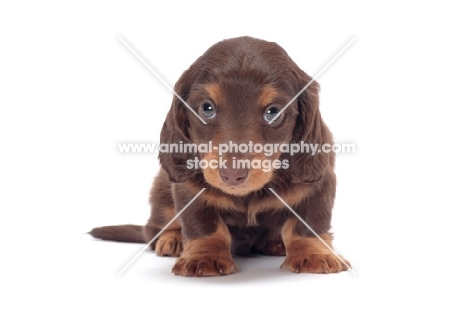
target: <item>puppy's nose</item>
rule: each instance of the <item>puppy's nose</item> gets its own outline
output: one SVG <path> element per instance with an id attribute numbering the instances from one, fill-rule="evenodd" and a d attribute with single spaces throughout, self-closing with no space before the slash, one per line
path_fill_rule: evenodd
<path id="1" fill-rule="evenodd" d="M 220 168 L 219 171 L 220 176 L 223 181 L 231 185 L 237 185 L 243 183 L 246 179 L 248 174 L 248 170 L 244 168 L 235 168 L 237 169 L 229 168 Z"/>

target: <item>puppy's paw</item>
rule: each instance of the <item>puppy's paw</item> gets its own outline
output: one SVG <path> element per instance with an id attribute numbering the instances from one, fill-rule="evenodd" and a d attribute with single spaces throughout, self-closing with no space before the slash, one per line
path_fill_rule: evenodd
<path id="1" fill-rule="evenodd" d="M 281 269 L 289 270 L 293 272 L 300 273 L 335 273 L 348 270 L 348 268 L 332 253 L 325 253 L 327 254 L 292 255 L 288 255 L 285 260 L 281 266 Z M 345 260 L 340 256 L 346 263 L 350 266 L 349 262 Z"/>
<path id="2" fill-rule="evenodd" d="M 211 256 L 203 255 L 184 257 L 184 256 L 178 259 L 172 270 L 173 273 L 177 275 L 190 276 L 195 276 L 199 277 L 204 276 L 215 276 L 228 275 L 237 272 L 234 262 L 230 254 L 222 255 L 218 255 L 220 254 Z"/>
<path id="3" fill-rule="evenodd" d="M 280 240 L 276 241 L 272 241 L 266 242 L 266 244 L 261 246 L 259 250 L 259 253 L 264 255 L 271 256 L 284 256 L 286 253 L 284 243 Z"/>
<path id="4" fill-rule="evenodd" d="M 183 249 L 182 235 L 180 230 L 171 230 L 169 231 L 165 231 L 161 234 L 156 243 L 155 250 L 156 255 L 161 256 L 179 257 Z"/>

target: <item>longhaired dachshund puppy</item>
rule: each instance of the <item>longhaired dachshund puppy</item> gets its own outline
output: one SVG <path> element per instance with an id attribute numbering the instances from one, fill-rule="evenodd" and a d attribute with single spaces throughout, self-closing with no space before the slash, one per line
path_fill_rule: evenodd
<path id="1" fill-rule="evenodd" d="M 106 240 L 150 243 L 157 255 L 178 257 L 172 270 L 176 275 L 193 276 L 212 276 L 232 274 L 237 271 L 232 254 L 244 255 L 255 254 L 286 256 L 281 268 L 295 272 L 320 273 L 333 273 L 347 270 L 347 262 L 332 251 L 332 238 L 330 228 L 336 185 L 334 169 L 335 156 L 333 152 L 291 152 L 293 146 L 321 146 L 332 143 L 332 135 L 322 119 L 319 109 L 319 86 L 315 81 L 301 93 L 300 92 L 312 79 L 294 63 L 285 51 L 275 43 L 247 37 L 241 37 L 222 41 L 212 46 L 185 71 L 175 85 L 175 92 L 181 97 L 175 96 L 161 131 L 160 145 L 171 147 L 171 152 L 160 152 L 159 157 L 162 168 L 154 181 L 150 195 L 151 214 L 145 226 L 128 225 L 99 227 L 89 232 L 93 237 Z M 322 238 L 320 239 L 291 212 L 275 194 L 281 198 Z M 165 230 L 161 231 L 185 206 L 187 208 Z M 204 146 L 204 148 L 186 148 L 181 146 Z"/>

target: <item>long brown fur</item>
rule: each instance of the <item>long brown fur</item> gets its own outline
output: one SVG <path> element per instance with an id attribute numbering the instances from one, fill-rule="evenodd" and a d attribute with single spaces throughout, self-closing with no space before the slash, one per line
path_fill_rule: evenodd
<path id="1" fill-rule="evenodd" d="M 141 243 L 145 242 L 143 231 L 143 226 L 134 225 L 130 225 L 108 226 L 98 227 L 93 229 L 87 233 L 96 238 L 98 238 L 103 240 L 107 240 L 123 242 Z"/>
<path id="2" fill-rule="evenodd" d="M 271 155 L 230 153 L 221 156 L 227 161 L 229 170 L 222 171 L 218 168 L 188 169 L 186 161 L 195 159 L 219 159 L 217 152 L 159 153 L 162 169 L 154 180 L 150 196 L 151 214 L 145 226 L 112 226 L 93 229 L 90 233 L 94 238 L 132 242 L 148 242 L 204 187 L 204 192 L 151 245 L 157 255 L 179 257 L 173 269 L 174 274 L 189 276 L 209 276 L 230 274 L 237 271 L 231 253 L 245 255 L 254 253 L 268 255 L 287 256 L 281 268 L 297 272 L 326 273 L 346 270 L 345 266 L 277 199 L 269 189 L 273 189 L 332 247 L 330 226 L 336 186 L 334 170 L 335 155 L 331 153 L 319 153 L 313 156 L 303 153 L 293 155 L 277 152 Z M 263 144 L 286 143 L 333 144 L 332 135 L 322 119 L 319 108 L 319 85 L 314 81 L 280 116 L 271 126 L 262 118 L 269 107 L 284 107 L 312 78 L 300 69 L 280 46 L 274 43 L 248 37 L 240 37 L 219 42 L 206 51 L 180 78 L 175 86 L 175 91 L 200 115 L 202 105 L 208 102 L 216 108 L 216 118 L 205 118 L 206 126 L 175 96 L 161 131 L 160 144 L 194 143 L 198 144 L 212 142 L 214 146 L 231 141 L 238 144 L 251 142 Z M 232 164 L 235 159 L 286 161 L 289 166 L 267 172 L 252 167 L 246 171 L 234 170 Z M 229 180 L 240 174 L 235 183 Z"/>

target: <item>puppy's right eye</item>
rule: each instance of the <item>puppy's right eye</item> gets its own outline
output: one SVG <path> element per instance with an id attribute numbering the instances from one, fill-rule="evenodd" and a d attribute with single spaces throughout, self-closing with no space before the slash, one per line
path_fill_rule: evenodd
<path id="1" fill-rule="evenodd" d="M 216 114 L 215 109 L 213 104 L 209 102 L 204 102 L 204 103 L 200 108 L 200 113 L 205 117 L 209 119 L 214 118 Z"/>

